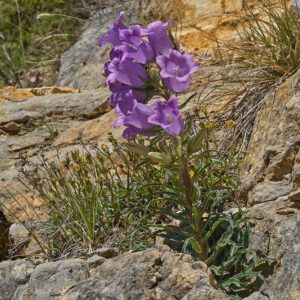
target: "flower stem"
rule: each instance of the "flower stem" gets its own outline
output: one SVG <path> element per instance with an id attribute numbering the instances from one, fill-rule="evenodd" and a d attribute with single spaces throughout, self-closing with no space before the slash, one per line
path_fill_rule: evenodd
<path id="1" fill-rule="evenodd" d="M 194 212 L 193 212 L 195 201 L 195 196 L 193 192 L 193 184 L 190 175 L 187 157 L 183 153 L 182 137 L 178 136 L 176 138 L 176 146 L 178 156 L 180 163 L 179 173 L 184 187 L 185 195 L 185 201 L 187 205 L 188 216 L 193 227 L 196 232 L 194 238 L 198 243 L 201 249 L 200 259 L 204 261 L 208 258 L 208 246 L 206 242 L 203 237 L 203 228 L 201 220 L 194 220 L 193 216 Z M 202 225 L 198 226 L 196 225 L 195 222 L 198 222 Z M 202 218 L 202 216 L 199 217 Z"/>

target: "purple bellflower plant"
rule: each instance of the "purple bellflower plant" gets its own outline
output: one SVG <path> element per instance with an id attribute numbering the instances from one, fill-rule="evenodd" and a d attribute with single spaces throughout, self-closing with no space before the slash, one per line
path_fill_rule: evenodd
<path id="1" fill-rule="evenodd" d="M 111 44 L 113 48 L 110 53 L 110 61 L 105 62 L 104 67 L 104 72 L 107 79 L 107 83 L 112 93 L 110 100 L 110 106 L 118 112 L 118 118 L 114 126 L 126 126 L 123 137 L 134 137 L 138 134 L 149 135 L 153 135 L 157 134 L 159 128 L 163 129 L 168 135 L 175 136 L 179 136 L 183 131 L 184 127 L 184 123 L 179 110 L 177 97 L 170 97 L 170 92 L 180 93 L 184 91 L 189 87 L 191 74 L 197 71 L 199 67 L 198 63 L 193 61 L 193 55 L 183 54 L 173 49 L 174 46 L 167 30 L 169 25 L 174 22 L 170 20 L 165 23 L 158 21 L 150 23 L 147 28 L 143 28 L 139 25 L 134 25 L 129 28 L 124 23 L 125 16 L 124 12 L 120 12 L 115 23 L 110 28 L 107 34 L 101 37 L 98 45 Z M 167 101 L 159 100 L 155 100 L 152 105 L 148 103 L 154 95 L 159 95 L 164 97 Z"/>
<path id="2" fill-rule="evenodd" d="M 110 100 L 110 105 L 116 112 L 118 116 L 114 126 L 124 126 L 123 138 L 134 138 L 138 135 L 150 136 L 149 145 L 137 143 L 126 143 L 125 146 L 132 151 L 141 155 L 154 163 L 166 166 L 172 166 L 172 170 L 176 169 L 182 184 L 182 204 L 188 217 L 192 222 L 193 233 L 192 240 L 199 246 L 195 248 L 203 259 L 207 258 L 209 247 L 204 238 L 202 219 L 194 217 L 196 204 L 199 200 L 193 186 L 193 181 L 190 175 L 188 156 L 199 151 L 199 141 L 202 137 L 201 131 L 190 139 L 184 139 L 185 127 L 177 97 L 170 95 L 173 93 L 182 93 L 190 87 L 191 75 L 199 69 L 199 64 L 193 60 L 193 56 L 179 52 L 171 37 L 168 33 L 168 27 L 172 22 L 163 23 L 159 21 L 151 22 L 146 29 L 138 25 L 134 25 L 129 28 L 124 23 L 125 13 L 121 12 L 107 34 L 100 38 L 99 45 L 110 44 L 114 47 L 110 53 L 110 61 L 104 63 L 104 71 L 108 85 L 112 93 Z M 152 101 L 153 96 L 160 98 Z M 158 135 L 159 139 L 151 138 Z"/>

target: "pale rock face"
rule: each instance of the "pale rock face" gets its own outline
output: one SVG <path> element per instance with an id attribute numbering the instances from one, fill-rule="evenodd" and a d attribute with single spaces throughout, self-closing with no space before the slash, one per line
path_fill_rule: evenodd
<path id="1" fill-rule="evenodd" d="M 242 9 L 242 0 L 184 0 L 187 4 L 194 5 L 200 15 L 217 14 L 228 13 L 238 11 Z"/>
<path id="2" fill-rule="evenodd" d="M 28 300 L 53 299 L 61 300 L 92 299 L 130 299 L 159 300 L 163 299 L 174 300 L 178 299 L 191 300 L 225 300 L 229 299 L 225 294 L 211 285 L 206 270 L 201 263 L 193 260 L 191 256 L 178 253 L 172 253 L 168 247 L 162 246 L 135 253 L 128 253 L 108 259 L 93 256 L 93 259 L 71 259 L 54 262 L 39 263 L 26 260 L 10 261 L 0 263 L 0 274 L 1 278 L 0 293 L 0 299 Z"/>
<path id="3" fill-rule="evenodd" d="M 251 237 L 251 243 L 252 247 L 274 258 L 277 264 L 273 274 L 268 279 L 268 284 L 264 284 L 261 288 L 262 293 L 271 300 L 284 299 L 298 299 L 300 295 L 300 186 L 299 176 L 300 162 L 299 158 L 300 148 L 299 122 L 300 118 L 300 70 L 295 75 L 288 79 L 265 97 L 264 102 L 256 118 L 251 139 L 241 173 L 242 178 L 241 193 L 251 207 L 247 210 L 247 214 L 254 224 Z"/>
<path id="4" fill-rule="evenodd" d="M 209 52 L 216 44 L 215 40 L 226 41 L 236 40 L 238 37 L 236 28 L 242 25 L 243 20 L 241 17 L 242 15 L 243 1 L 241 0 L 184 0 L 182 2 L 186 5 L 185 14 L 182 21 L 183 23 L 183 30 L 182 30 L 179 38 L 184 47 L 188 50 L 203 55 Z M 251 6 L 258 1 L 252 0 L 254 1 L 248 1 L 248 5 Z M 195 25 L 199 30 L 195 29 Z"/>

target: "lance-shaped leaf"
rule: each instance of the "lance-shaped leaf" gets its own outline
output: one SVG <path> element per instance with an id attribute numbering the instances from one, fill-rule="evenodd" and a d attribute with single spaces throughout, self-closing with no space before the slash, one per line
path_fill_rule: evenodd
<path id="1" fill-rule="evenodd" d="M 150 152 L 150 149 L 147 147 L 143 145 L 134 143 L 125 143 L 124 146 L 126 148 L 130 151 L 140 155 L 143 155 L 147 157 L 149 152 Z"/>
<path id="2" fill-rule="evenodd" d="M 201 128 L 199 132 L 189 141 L 187 147 L 187 151 L 188 155 L 191 155 L 199 151 L 201 148 L 203 141 L 205 138 L 207 134 L 207 128 Z"/>

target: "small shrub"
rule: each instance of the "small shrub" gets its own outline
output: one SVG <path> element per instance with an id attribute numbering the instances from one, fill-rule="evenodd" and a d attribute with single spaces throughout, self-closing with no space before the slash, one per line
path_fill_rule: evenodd
<path id="1" fill-rule="evenodd" d="M 270 1 L 267 1 L 254 8 L 259 10 L 257 12 L 249 8 L 245 1 L 246 24 L 240 33 L 241 41 L 234 50 L 239 53 L 243 59 L 241 63 L 248 66 L 248 68 L 258 68 L 265 77 L 260 80 L 275 80 L 280 77 L 289 76 L 295 72 L 300 66 L 300 17 L 299 13 L 296 9 L 290 8 L 286 0 L 280 0 L 279 4 L 275 4 Z"/>
<path id="2" fill-rule="evenodd" d="M 154 212 L 163 202 L 155 197 L 161 188 L 160 182 L 164 175 L 157 169 L 149 170 L 146 162 L 139 166 L 140 162 L 135 155 L 130 154 L 115 140 L 111 138 L 111 150 L 106 146 L 88 151 L 86 147 L 84 152 L 75 151 L 70 153 L 63 159 L 58 156 L 57 161 L 49 162 L 42 156 L 39 164 L 34 164 L 25 159 L 22 170 L 24 176 L 22 180 L 26 186 L 31 185 L 43 200 L 44 208 L 50 220 L 42 226 L 44 231 L 49 250 L 49 255 L 56 256 L 61 254 L 66 248 L 73 248 L 76 244 L 81 245 L 81 251 L 91 250 L 107 242 L 113 243 L 124 249 L 143 249 L 149 242 L 150 234 L 148 226 L 157 221 Z M 52 240 L 56 240 L 55 245 Z"/>

